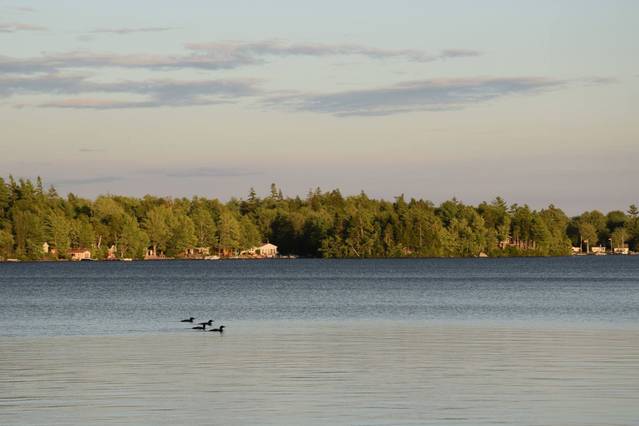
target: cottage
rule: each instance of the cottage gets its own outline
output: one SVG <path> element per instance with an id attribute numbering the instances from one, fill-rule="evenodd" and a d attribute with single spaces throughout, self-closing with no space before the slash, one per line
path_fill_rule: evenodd
<path id="1" fill-rule="evenodd" d="M 626 247 L 615 247 L 614 250 L 614 254 L 627 255 L 629 254 L 629 249 L 626 245 Z"/>
<path id="2" fill-rule="evenodd" d="M 117 247 L 114 245 L 110 246 L 112 247 L 108 247 L 106 260 L 117 260 Z"/>
<path id="3" fill-rule="evenodd" d="M 273 244 L 269 243 L 265 243 L 260 246 L 250 248 L 250 249 L 241 252 L 239 256 L 245 257 L 266 258 L 270 258 L 278 256 L 277 246 Z"/>
<path id="4" fill-rule="evenodd" d="M 87 259 L 90 260 L 91 258 L 91 253 L 89 250 L 81 248 L 75 248 L 77 249 L 72 249 L 68 250 L 68 253 L 71 258 L 71 260 L 75 261 L 79 261 Z"/>
<path id="5" fill-rule="evenodd" d="M 276 245 L 270 243 L 266 243 L 258 247 L 254 248 L 254 251 L 257 256 L 271 258 L 277 256 L 278 253 Z"/>
<path id="6" fill-rule="evenodd" d="M 185 249 L 184 253 L 184 257 L 191 258 L 205 258 L 205 257 L 210 255 L 210 249 L 207 247 L 195 247 L 193 248 L 189 248 Z"/>
<path id="7" fill-rule="evenodd" d="M 150 249 L 147 249 L 145 254 L 144 256 L 144 260 L 158 260 L 165 259 L 167 258 L 162 251 L 156 251 L 152 248 L 148 248 Z"/>

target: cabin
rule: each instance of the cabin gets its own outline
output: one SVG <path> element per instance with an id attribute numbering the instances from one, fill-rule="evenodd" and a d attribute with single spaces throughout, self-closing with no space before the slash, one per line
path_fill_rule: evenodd
<path id="1" fill-rule="evenodd" d="M 68 250 L 68 254 L 73 261 L 79 261 L 87 259 L 90 260 L 91 258 L 91 253 L 89 250 L 82 248 L 74 248 L 76 249 L 72 249 Z"/>
<path id="2" fill-rule="evenodd" d="M 628 255 L 629 253 L 629 249 L 626 245 L 626 247 L 615 247 L 614 250 L 614 254 L 624 255 Z"/>
<path id="3" fill-rule="evenodd" d="M 278 255 L 277 246 L 273 244 L 269 243 L 265 243 L 258 247 L 255 247 L 251 249 L 256 256 L 261 257 L 270 258 L 274 257 Z"/>
<path id="4" fill-rule="evenodd" d="M 157 252 L 152 248 L 148 248 L 145 253 L 144 258 L 144 260 L 158 260 L 165 259 L 167 258 L 163 252 L 159 250 Z"/>
<path id="5" fill-rule="evenodd" d="M 192 248 L 188 248 L 184 250 L 183 256 L 187 258 L 205 258 L 205 257 L 210 255 L 210 249 L 207 247 L 194 247 Z"/>
<path id="6" fill-rule="evenodd" d="M 117 247 L 114 245 L 112 245 L 112 246 L 108 248 L 107 253 L 106 260 L 117 260 Z"/>

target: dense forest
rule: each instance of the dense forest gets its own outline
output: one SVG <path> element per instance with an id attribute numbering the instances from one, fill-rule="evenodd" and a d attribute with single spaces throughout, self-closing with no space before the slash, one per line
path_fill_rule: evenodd
<path id="1" fill-rule="evenodd" d="M 269 196 L 260 199 L 252 189 L 246 198 L 234 199 L 224 203 L 216 199 L 194 198 L 162 198 L 148 195 L 140 199 L 126 196 L 103 195 L 92 201 L 70 194 L 64 199 L 52 186 L 45 189 L 42 180 L 16 179 L 10 176 L 6 180 L 0 177 L 0 259 L 15 258 L 25 260 L 68 258 L 72 248 L 89 248 L 94 258 L 105 258 L 110 247 L 115 249 L 118 257 L 142 258 L 149 248 L 173 257 L 180 257 L 188 247 L 209 247 L 213 253 L 232 255 L 266 240 L 278 245 L 280 253 L 311 257 L 468 257 L 484 255 L 493 256 L 551 256 L 570 255 L 572 247 L 582 244 L 639 248 L 639 210 L 632 204 L 626 212 L 614 211 L 604 214 L 595 210 L 570 218 L 560 209 L 552 205 L 536 211 L 526 205 L 508 204 L 500 198 L 474 206 L 452 199 L 437 206 L 429 201 L 412 199 L 407 200 L 401 195 L 390 201 L 371 199 L 365 194 L 343 197 L 338 189 L 323 193 L 319 188 L 311 191 L 304 197 L 285 197 L 273 183 Z M 53 254 L 42 251 L 45 242 L 54 249 Z"/>

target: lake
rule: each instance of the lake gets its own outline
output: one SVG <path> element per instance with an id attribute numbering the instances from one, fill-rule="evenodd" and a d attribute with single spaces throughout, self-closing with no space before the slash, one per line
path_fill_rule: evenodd
<path id="1" fill-rule="evenodd" d="M 639 257 L 603 257 L 476 259 L 310 260 L 35 263 L 0 264 L 0 424 L 76 424 L 365 425 L 639 425 Z M 228 326 L 224 334 L 195 331 L 178 320 L 191 316 Z"/>

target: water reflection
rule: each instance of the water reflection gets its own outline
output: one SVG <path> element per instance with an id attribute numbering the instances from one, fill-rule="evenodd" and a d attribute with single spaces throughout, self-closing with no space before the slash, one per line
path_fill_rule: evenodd
<path id="1" fill-rule="evenodd" d="M 353 425 L 440 424 L 631 425 L 639 420 L 639 328 L 553 328 L 492 326 L 444 325 L 418 321 L 274 322 L 241 321 L 232 325 L 224 335 L 188 331 L 153 335 L 53 337 L 0 337 L 0 424 L 222 424 L 227 425 L 336 424 Z"/>

